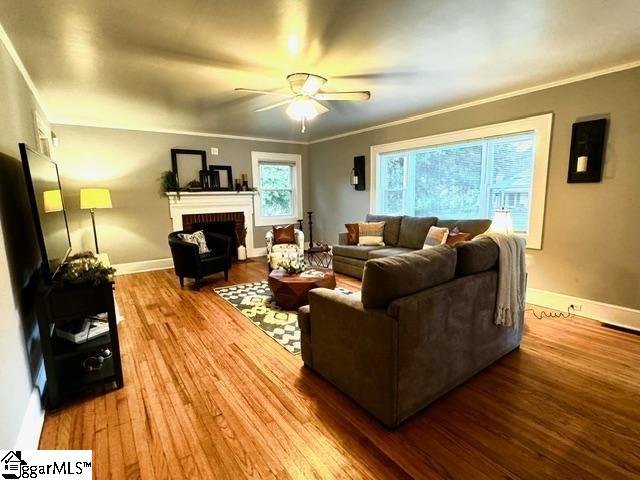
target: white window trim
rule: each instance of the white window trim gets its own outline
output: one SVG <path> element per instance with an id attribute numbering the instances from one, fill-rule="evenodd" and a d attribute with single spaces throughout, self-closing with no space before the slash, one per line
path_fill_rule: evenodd
<path id="1" fill-rule="evenodd" d="M 386 153 L 407 150 L 497 136 L 534 131 L 536 135 L 532 186 L 531 191 L 529 233 L 525 237 L 527 241 L 527 249 L 541 249 L 545 206 L 548 168 L 553 117 L 553 113 L 549 113 L 517 120 L 429 136 L 390 143 L 370 146 L 371 174 L 370 207 L 371 213 L 377 213 L 377 193 L 378 155 Z"/>
<path id="2" fill-rule="evenodd" d="M 254 186 L 260 194 L 259 169 L 259 163 L 265 161 L 272 163 L 278 163 L 295 164 L 295 181 L 292 186 L 293 192 L 293 216 L 263 217 L 261 214 L 261 202 L 260 198 L 254 198 L 254 222 L 255 226 L 267 226 L 294 223 L 301 219 L 303 214 L 302 171 L 301 154 L 295 154 L 251 151 L 252 165 L 252 180 Z"/>

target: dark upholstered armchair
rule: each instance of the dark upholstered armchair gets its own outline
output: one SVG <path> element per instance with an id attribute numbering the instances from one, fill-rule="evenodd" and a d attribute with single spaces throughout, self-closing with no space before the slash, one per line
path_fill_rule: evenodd
<path id="1" fill-rule="evenodd" d="M 195 288 L 199 289 L 203 277 L 219 272 L 224 272 L 224 278 L 228 281 L 228 271 L 231 267 L 232 259 L 231 251 L 232 239 L 224 235 L 208 232 L 204 232 L 207 245 L 212 252 L 204 254 L 199 254 L 198 245 L 181 240 L 178 234 L 190 232 L 177 231 L 169 234 L 168 240 L 173 259 L 175 272 L 179 278 L 181 287 L 184 287 L 184 278 L 191 278 L 195 279 Z"/>

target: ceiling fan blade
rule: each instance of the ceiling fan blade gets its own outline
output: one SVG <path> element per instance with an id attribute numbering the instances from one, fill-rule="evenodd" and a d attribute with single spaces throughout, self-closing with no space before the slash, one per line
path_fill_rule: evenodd
<path id="1" fill-rule="evenodd" d="M 308 95 L 312 95 L 316 94 L 326 81 L 325 78 L 313 75 L 309 75 L 300 90 L 301 93 Z"/>
<path id="2" fill-rule="evenodd" d="M 262 90 L 243 88 L 236 88 L 233 90 L 237 91 L 267 95 L 283 97 L 291 98 L 291 94 L 290 93 L 280 92 L 275 92 Z"/>
<path id="3" fill-rule="evenodd" d="M 352 92 L 336 92 L 318 93 L 312 96 L 315 100 L 333 101 L 356 101 L 369 100 L 371 96 L 370 91 L 356 91 Z"/>
<path id="4" fill-rule="evenodd" d="M 325 106 L 319 102 L 313 99 L 310 101 L 314 103 L 313 104 L 317 114 L 319 114 L 317 115 L 325 113 L 330 110 Z"/>
<path id="5" fill-rule="evenodd" d="M 290 99 L 286 99 L 288 100 L 281 101 L 259 109 L 255 110 L 255 112 L 262 112 L 266 111 L 285 105 L 290 103 L 291 101 Z"/>

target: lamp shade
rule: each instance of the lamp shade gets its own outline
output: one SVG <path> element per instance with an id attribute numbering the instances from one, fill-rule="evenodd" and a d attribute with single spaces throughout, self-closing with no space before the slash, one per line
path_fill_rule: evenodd
<path id="1" fill-rule="evenodd" d="M 495 211 L 489 231 L 500 233 L 509 234 L 514 234 L 512 220 L 510 211 L 504 209 Z"/>
<path id="2" fill-rule="evenodd" d="M 63 210 L 63 206 L 61 192 L 58 188 L 55 190 L 48 190 L 43 192 L 43 199 L 44 211 L 47 213 L 57 212 Z"/>
<path id="3" fill-rule="evenodd" d="M 80 203 L 81 209 L 112 208 L 112 204 L 109 190 L 104 188 L 87 188 L 80 190 Z"/>

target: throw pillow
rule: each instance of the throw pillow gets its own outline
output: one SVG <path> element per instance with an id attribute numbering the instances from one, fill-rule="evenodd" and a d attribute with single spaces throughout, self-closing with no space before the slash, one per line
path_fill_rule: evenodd
<path id="1" fill-rule="evenodd" d="M 345 224 L 347 231 L 347 245 L 358 245 L 359 241 L 359 223 L 353 223 L 351 224 Z"/>
<path id="2" fill-rule="evenodd" d="M 359 222 L 358 226 L 359 236 L 358 245 L 363 246 L 385 246 L 383 239 L 385 221 L 381 221 L 379 222 Z"/>
<path id="3" fill-rule="evenodd" d="M 284 227 L 278 227 L 274 226 L 273 229 L 274 244 L 295 244 L 295 229 L 293 223 Z"/>
<path id="4" fill-rule="evenodd" d="M 433 246 L 441 245 L 446 243 L 449 231 L 449 229 L 445 227 L 440 227 L 432 226 L 429 230 L 423 246 L 423 249 L 429 248 Z"/>
<path id="5" fill-rule="evenodd" d="M 469 233 L 460 232 L 459 228 L 457 226 L 449 232 L 447 237 L 446 244 L 454 244 L 463 241 L 469 241 L 471 234 Z"/>
<path id="6" fill-rule="evenodd" d="M 198 245 L 199 253 L 202 254 L 209 253 L 210 249 L 208 248 L 204 234 L 203 230 L 199 230 L 191 234 L 183 233 L 178 235 L 180 239 L 186 242 Z"/>

